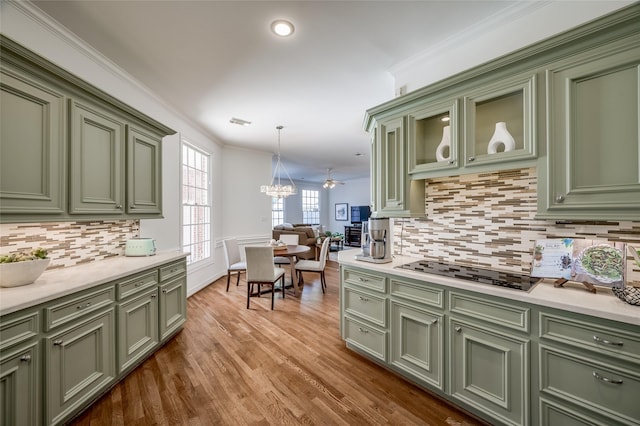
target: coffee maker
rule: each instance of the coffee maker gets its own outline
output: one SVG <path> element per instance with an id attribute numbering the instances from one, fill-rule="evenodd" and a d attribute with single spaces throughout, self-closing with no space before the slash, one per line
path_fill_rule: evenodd
<path id="1" fill-rule="evenodd" d="M 375 263 L 387 263 L 392 261 L 392 249 L 389 218 L 369 218 L 367 226 L 367 232 L 365 232 L 365 226 L 363 222 L 363 226 L 361 244 L 362 250 L 362 254 L 354 256 L 358 260 Z"/>

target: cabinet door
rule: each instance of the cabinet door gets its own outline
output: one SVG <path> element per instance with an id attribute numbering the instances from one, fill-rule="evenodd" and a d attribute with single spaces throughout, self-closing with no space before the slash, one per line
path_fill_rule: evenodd
<path id="1" fill-rule="evenodd" d="M 438 170 L 454 169 L 458 167 L 458 100 L 453 101 L 435 102 L 408 115 L 408 173 L 413 174 Z"/>
<path id="2" fill-rule="evenodd" d="M 450 320 L 450 354 L 451 360 L 450 372 L 451 396 L 481 411 L 505 424 L 514 425 L 529 425 L 529 341 L 455 319 Z"/>
<path id="3" fill-rule="evenodd" d="M 161 168 L 161 140 L 155 137 L 130 126 L 128 135 L 127 150 L 127 213 L 132 215 L 141 214 L 161 214 L 162 179 Z"/>
<path id="4" fill-rule="evenodd" d="M 391 363 L 412 376 L 416 379 L 423 381 L 443 391 L 444 383 L 443 379 L 444 351 L 443 315 L 433 313 L 410 306 L 392 301 L 391 308 Z"/>
<path id="5" fill-rule="evenodd" d="M 379 186 L 378 191 L 380 191 L 378 211 L 386 214 L 401 213 L 404 209 L 405 173 L 406 173 L 405 162 L 405 154 L 404 117 L 394 119 L 381 122 L 379 128 L 378 178 Z"/>
<path id="6" fill-rule="evenodd" d="M 596 60 L 590 57 L 581 62 L 554 68 L 547 71 L 549 107 L 548 118 L 549 133 L 547 166 L 548 170 L 548 182 L 541 181 L 540 193 L 544 203 L 540 210 L 541 217 L 558 218 L 563 217 L 593 219 L 637 220 L 640 216 L 640 140 L 639 136 L 640 68 L 640 47 L 619 52 L 602 54 Z"/>
<path id="7" fill-rule="evenodd" d="M 169 337 L 184 324 L 187 318 L 186 305 L 186 277 L 183 276 L 172 280 L 160 286 L 160 338 L 162 342 Z"/>
<path id="8" fill-rule="evenodd" d="M 37 425 L 41 424 L 40 417 L 40 378 L 38 348 L 38 342 L 30 344 L 12 351 L 4 351 L 0 357 L 0 424 L 7 426 L 18 426 Z"/>
<path id="9" fill-rule="evenodd" d="M 75 101 L 71 101 L 71 118 L 72 122 L 71 133 L 70 196 L 70 214 L 123 214 L 125 172 L 124 165 L 125 153 L 124 149 L 125 135 L 125 123 L 117 117 L 106 111 Z"/>
<path id="10" fill-rule="evenodd" d="M 153 351 L 159 342 L 158 311 L 158 288 L 153 288 L 152 290 L 119 305 L 118 310 L 118 358 L 119 372 L 121 373 L 131 366 L 136 364 L 148 354 Z"/>
<path id="11" fill-rule="evenodd" d="M 0 211 L 3 215 L 10 214 L 60 214 L 65 212 L 65 188 L 65 126 L 64 97 L 61 93 L 4 68 L 0 76 L 0 158 Z"/>
<path id="12" fill-rule="evenodd" d="M 520 167 L 518 161 L 522 160 L 533 159 L 537 156 L 536 133 L 536 74 L 527 74 L 502 80 L 485 86 L 471 92 L 464 97 L 464 166 L 473 168 L 486 164 L 507 163 L 515 168 Z"/>
<path id="13" fill-rule="evenodd" d="M 79 321 L 60 332 L 46 336 L 44 340 L 45 348 L 46 424 L 58 424 L 76 412 L 78 408 L 110 386 L 116 376 L 115 325 L 115 310 L 111 308 L 99 314 Z"/>

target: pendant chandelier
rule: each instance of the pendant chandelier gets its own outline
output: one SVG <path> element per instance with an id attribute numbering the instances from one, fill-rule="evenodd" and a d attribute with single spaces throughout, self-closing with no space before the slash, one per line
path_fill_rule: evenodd
<path id="1" fill-rule="evenodd" d="M 273 176 L 270 185 L 261 185 L 260 191 L 271 197 L 283 198 L 297 193 L 297 189 L 283 164 L 281 163 L 280 148 L 280 133 L 284 126 L 280 125 L 276 127 L 278 134 L 278 148 L 276 165 L 273 172 Z M 289 184 L 281 185 L 281 173 L 283 170 L 289 180 Z"/>

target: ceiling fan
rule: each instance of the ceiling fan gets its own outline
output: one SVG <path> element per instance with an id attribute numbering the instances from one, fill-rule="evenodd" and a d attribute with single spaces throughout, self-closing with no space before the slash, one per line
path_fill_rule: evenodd
<path id="1" fill-rule="evenodd" d="M 323 184 L 323 188 L 328 189 L 326 188 L 331 189 L 335 187 L 337 183 L 342 185 L 345 183 L 344 182 L 331 178 L 331 168 L 327 168 L 327 178 Z"/>

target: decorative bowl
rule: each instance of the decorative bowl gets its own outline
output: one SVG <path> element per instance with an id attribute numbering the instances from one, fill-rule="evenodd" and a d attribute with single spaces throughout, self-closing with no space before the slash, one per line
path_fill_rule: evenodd
<path id="1" fill-rule="evenodd" d="M 48 266 L 50 262 L 50 258 L 45 258 L 18 262 L 4 263 L 0 264 L 0 287 L 15 287 L 30 284 L 38 279 Z"/>

